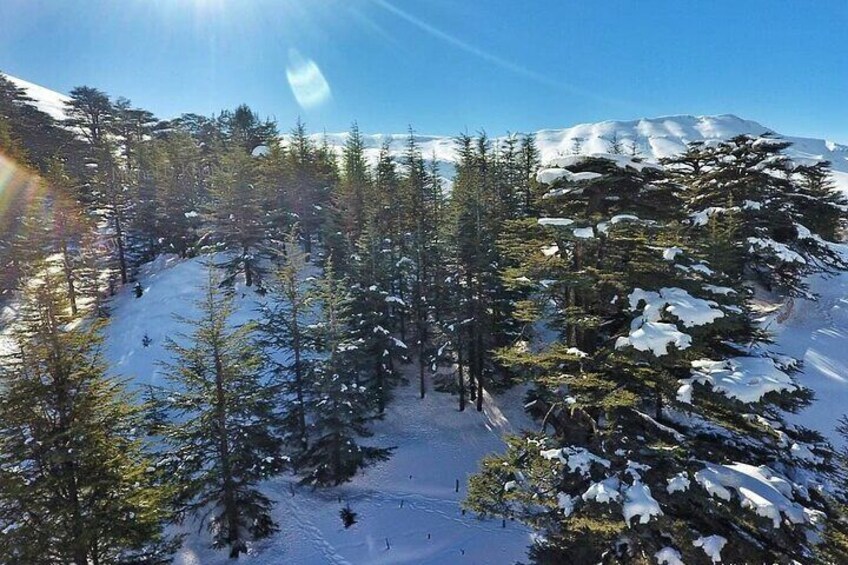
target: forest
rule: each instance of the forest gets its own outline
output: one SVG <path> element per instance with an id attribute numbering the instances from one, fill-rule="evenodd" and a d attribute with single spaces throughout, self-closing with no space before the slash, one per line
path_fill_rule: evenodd
<path id="1" fill-rule="evenodd" d="M 795 379 L 799 360 L 771 352 L 760 306 L 763 300 L 816 299 L 806 277 L 848 269 L 841 246 L 848 202 L 830 181 L 830 163 L 799 164 L 784 153 L 790 143 L 769 134 L 693 143 L 681 154 L 651 162 L 635 146 L 612 136 L 605 153 L 584 154 L 580 145 L 544 163 L 533 135 L 457 134 L 455 174 L 447 178 L 435 156 L 424 154 L 411 127 L 402 156 L 383 146 L 376 161 L 367 157 L 360 128 L 354 121 L 340 151 L 298 122 L 288 131 L 244 105 L 209 116 L 188 113 L 167 121 L 93 87 L 74 88 L 60 122 L 36 108 L 24 90 L 0 75 L 0 302 L 16 315 L 2 321 L 9 342 L 0 361 L 0 563 L 168 564 L 183 541 L 173 524 L 201 523 L 211 545 L 235 559 L 279 530 L 261 482 L 284 473 L 315 489 L 333 489 L 393 455 L 393 446 L 369 442 L 373 423 L 384 418 L 399 386 L 414 385 L 418 395 L 451 394 L 457 411 L 483 411 L 484 395 L 527 385 L 526 410 L 538 428 L 509 438 L 505 449 L 484 459 L 469 481 L 463 508 L 478 516 L 519 521 L 537 533 L 527 557 L 535 563 L 848 563 L 845 476 L 847 455 L 815 430 L 787 423 L 786 415 L 810 405 L 814 395 Z M 124 287 L 143 297 L 139 271 L 163 255 L 204 259 L 208 272 L 195 317 L 177 319 L 161 386 L 134 387 L 111 369 L 101 350 L 114 296 Z M 241 291 L 256 293 L 264 307 L 247 323 L 234 323 L 235 300 Z"/>

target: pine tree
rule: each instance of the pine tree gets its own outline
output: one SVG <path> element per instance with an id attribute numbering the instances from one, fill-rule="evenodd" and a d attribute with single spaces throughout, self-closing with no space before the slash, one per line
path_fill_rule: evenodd
<path id="1" fill-rule="evenodd" d="M 86 141 L 85 160 L 91 171 L 86 175 L 85 184 L 88 188 L 82 195 L 84 202 L 96 202 L 108 228 L 114 247 L 118 270 L 122 284 L 126 284 L 130 278 L 131 259 L 128 254 L 127 226 L 131 220 L 133 205 L 130 187 L 131 177 L 126 166 L 118 160 L 116 146 L 121 140 L 115 136 L 114 129 L 117 119 L 117 110 L 106 93 L 90 87 L 77 87 L 71 91 L 69 100 L 65 103 L 67 117 L 64 122 L 67 127 L 80 131 Z"/>
<path id="2" fill-rule="evenodd" d="M 285 240 L 287 234 L 297 222 L 297 216 L 294 211 L 294 204 L 296 197 L 294 193 L 293 180 L 294 176 L 293 165 L 289 157 L 288 150 L 280 140 L 276 139 L 269 142 L 268 149 L 259 164 L 259 172 L 260 182 L 266 192 L 265 197 L 267 205 L 267 231 L 270 239 L 277 241 Z"/>
<path id="3" fill-rule="evenodd" d="M 467 350 L 459 354 L 467 364 L 472 387 L 471 391 L 478 411 L 482 411 L 485 376 L 495 376 L 488 352 L 504 343 L 512 332 L 510 321 L 512 298 L 506 290 L 499 272 L 504 267 L 497 243 L 511 212 L 510 202 L 514 202 L 514 196 L 509 187 L 499 187 L 502 167 L 487 138 L 483 135 L 476 139 L 466 135 L 457 140 L 459 161 L 451 199 L 450 237 L 449 246 L 452 256 L 448 261 L 452 270 L 448 277 L 455 277 L 455 283 L 462 294 L 455 297 L 454 307 L 465 310 L 454 317 L 467 322 L 459 326 L 467 332 L 460 340 Z"/>
<path id="4" fill-rule="evenodd" d="M 304 452 L 308 448 L 307 406 L 310 391 L 307 376 L 309 361 L 306 357 L 313 349 L 309 340 L 308 326 L 313 313 L 310 284 L 306 277 L 308 264 L 306 253 L 301 248 L 300 235 L 296 225 L 284 236 L 281 263 L 275 270 L 270 304 L 264 305 L 264 319 L 260 326 L 263 345 L 272 358 L 272 364 L 276 382 L 280 383 L 280 396 L 283 404 L 284 426 L 291 443 L 297 451 Z"/>
<path id="5" fill-rule="evenodd" d="M 305 125 L 299 119 L 294 129 L 290 132 L 287 145 L 290 172 L 291 176 L 288 193 L 291 200 L 289 207 L 299 225 L 307 253 L 311 255 L 313 239 L 319 235 L 325 216 L 325 210 L 330 202 L 331 188 L 335 183 L 335 159 L 331 152 L 321 147 L 317 147 L 307 134 Z"/>
<path id="6" fill-rule="evenodd" d="M 0 449 L 3 461 L 0 470 L 0 550 L 6 563 L 167 563 L 174 544 L 162 534 L 169 491 L 162 470 L 155 466 L 137 432 L 141 423 L 140 410 L 120 382 L 106 377 L 107 368 L 99 352 L 101 322 L 74 321 L 59 282 L 42 271 L 43 280 L 28 285 L 23 313 L 13 331 L 16 346 L 0 367 Z"/>
<path id="7" fill-rule="evenodd" d="M 278 134 L 276 123 L 269 119 L 263 120 L 246 105 L 242 104 L 232 111 L 222 112 L 217 119 L 217 125 L 223 138 L 249 155 L 253 155 L 255 150 L 260 147 L 269 145 L 277 138 Z"/>
<path id="8" fill-rule="evenodd" d="M 0 144 L 6 156 L 20 163 L 24 162 L 41 172 L 45 172 L 50 161 L 59 156 L 66 160 L 66 166 L 73 176 L 81 176 L 85 169 L 85 164 L 81 157 L 81 151 L 85 144 L 71 131 L 61 127 L 51 116 L 38 110 L 24 89 L 17 86 L 4 76 L 0 75 Z M 3 139 L 7 136 L 17 147 L 16 152 L 10 152 L 11 144 Z"/>
<path id="9" fill-rule="evenodd" d="M 436 220 L 440 203 L 429 183 L 423 159 L 418 148 L 414 133 L 410 130 L 403 162 L 405 173 L 401 183 L 401 189 L 408 204 L 409 215 L 405 230 L 405 249 L 409 256 L 403 255 L 409 262 L 409 279 L 406 284 L 410 301 L 410 308 L 415 332 L 416 354 L 418 364 L 419 390 L 420 397 L 424 398 L 426 391 L 426 381 L 425 376 L 432 350 L 431 324 L 433 317 L 433 276 L 438 259 Z"/>
<path id="10" fill-rule="evenodd" d="M 815 234 L 828 241 L 837 241 L 845 226 L 845 212 L 848 201 L 842 193 L 837 190 L 833 181 L 829 162 L 818 162 L 810 165 L 797 165 L 792 172 L 796 178 L 795 191 L 791 196 L 799 201 L 796 205 L 798 211 L 799 223 L 807 227 Z"/>
<path id="11" fill-rule="evenodd" d="M 379 290 L 375 285 L 364 287 L 356 285 L 352 289 L 352 318 L 353 326 L 350 336 L 358 345 L 360 355 L 358 356 L 360 381 L 372 398 L 372 404 L 378 416 L 382 417 L 388 404 L 392 397 L 392 391 L 402 379 L 397 365 L 408 361 L 407 353 L 408 349 L 407 345 L 392 335 L 389 329 L 393 326 L 390 304 L 386 299 L 391 296 L 385 291 Z"/>
<path id="12" fill-rule="evenodd" d="M 175 131 L 162 138 L 155 138 L 142 144 L 138 150 L 141 190 L 149 195 L 148 208 L 138 210 L 131 228 L 149 240 L 150 253 L 171 252 L 186 258 L 197 242 L 202 205 L 206 190 L 206 177 L 201 149 L 186 131 Z"/>
<path id="13" fill-rule="evenodd" d="M 519 199 L 519 212 L 521 216 L 526 216 L 534 213 L 533 204 L 535 197 L 536 188 L 534 175 L 540 164 L 540 155 L 533 135 L 525 135 L 521 137 L 520 154 L 519 184 L 517 188 Z M 576 153 L 580 152 L 578 147 Z"/>
<path id="14" fill-rule="evenodd" d="M 93 248 L 94 242 L 94 227 L 90 218 L 84 211 L 81 203 L 76 200 L 72 182 L 61 161 L 55 160 L 49 166 L 44 180 L 47 188 L 47 199 L 49 203 L 49 217 L 52 221 L 48 225 L 51 250 L 58 255 L 67 296 L 72 315 L 77 316 L 81 300 L 89 303 L 97 298 L 98 292 L 96 255 Z"/>
<path id="15" fill-rule="evenodd" d="M 346 140 L 342 153 L 341 178 L 336 190 L 334 205 L 341 218 L 340 227 L 351 250 L 358 240 L 365 226 L 365 203 L 370 195 L 370 173 L 368 165 L 365 159 L 365 143 L 355 121 Z"/>
<path id="16" fill-rule="evenodd" d="M 544 217 L 515 223 L 506 253 L 521 261 L 504 275 L 514 284 L 535 290 L 528 304 L 519 310 L 530 331 L 515 347 L 499 351 L 500 360 L 533 377 L 537 386 L 529 400 L 530 411 L 541 420 L 542 433 L 511 439 L 506 454 L 485 459 L 480 474 L 471 479 L 467 506 L 483 514 L 517 518 L 544 532 L 544 540 L 531 548 L 531 558 L 542 563 L 648 561 L 670 553 L 689 563 L 702 560 L 704 538 L 722 543 L 722 560 L 733 562 L 771 562 L 790 556 L 800 560 L 812 550 L 805 537 L 816 526 L 804 517 L 810 510 L 827 511 L 830 502 L 803 494 L 818 481 L 809 477 L 835 472 L 834 456 L 819 434 L 783 425 L 778 407 L 791 410 L 804 405 L 810 397 L 791 379 L 792 360 L 768 355 L 755 345 L 764 336 L 755 327 L 747 303 L 747 289 L 705 262 L 699 246 L 691 243 L 700 233 L 685 228 L 681 202 L 682 188 L 637 159 L 564 157 L 538 175 L 550 188 L 540 202 Z M 773 481 L 787 481 L 779 500 L 761 500 Z M 560 334 L 552 343 L 539 343 L 536 330 L 547 326 Z"/>
<path id="17" fill-rule="evenodd" d="M 315 293 L 319 319 L 312 329 L 318 356 L 309 366 L 311 423 L 309 446 L 298 462 L 298 471 L 303 475 L 302 482 L 315 485 L 338 485 L 348 480 L 365 466 L 388 458 L 390 449 L 357 444 L 357 438 L 370 436 L 366 423 L 373 418 L 371 405 L 359 362 L 361 342 L 349 338 L 351 326 L 350 300 L 346 280 L 337 278 L 333 270 L 332 263 L 328 261 L 322 277 L 316 284 Z"/>
<path id="18" fill-rule="evenodd" d="M 408 206 L 408 202 L 401 188 L 401 180 L 395 160 L 389 150 L 388 140 L 381 147 L 374 175 L 373 197 L 368 203 L 369 230 L 368 257 L 374 257 L 373 261 L 368 259 L 375 272 L 370 282 L 362 278 L 362 284 L 378 282 L 393 298 L 389 309 L 395 325 L 391 331 L 400 335 L 402 341 L 406 338 L 407 320 L 407 308 L 404 300 L 407 294 L 406 283 L 402 270 L 404 263 L 401 259 L 405 256 L 406 242 L 404 237 Z M 377 268 L 376 248 L 378 244 L 380 256 L 386 261 L 385 268 Z M 381 276 L 385 277 L 384 281 L 375 280 Z"/>
<path id="19" fill-rule="evenodd" d="M 278 529 L 270 515 L 272 502 L 256 488 L 259 482 L 281 471 L 287 463 L 282 440 L 277 434 L 282 422 L 277 410 L 277 389 L 265 377 L 262 356 L 254 337 L 254 326 L 250 324 L 232 328 L 231 318 L 235 310 L 233 297 L 222 293 L 212 266 L 202 299 L 197 302 L 199 315 L 195 320 L 180 319 L 194 330 L 167 343 L 174 360 L 165 365 L 168 387 L 152 393 L 152 431 L 159 436 L 167 447 L 164 460 L 177 484 L 175 502 L 178 518 L 193 516 L 211 531 L 215 548 L 229 548 L 229 555 L 234 558 L 247 551 L 247 541 L 266 538 Z"/>
<path id="20" fill-rule="evenodd" d="M 43 185 L 36 172 L 24 162 L 15 162 L 0 153 L 0 165 L 8 176 L 4 188 L 4 201 L 7 203 L 0 212 L 0 280 L 3 299 L 27 283 L 28 278 L 34 275 L 31 268 L 34 261 L 45 254 L 47 243 L 47 234 L 43 219 L 45 203 Z"/>
<path id="21" fill-rule="evenodd" d="M 693 144 L 685 154 L 665 160 L 666 166 L 674 172 L 676 181 L 687 187 L 687 207 L 693 227 L 710 230 L 715 223 L 720 231 L 733 235 L 733 245 L 741 251 L 735 254 L 737 263 L 732 270 L 770 289 L 786 291 L 794 295 L 809 296 L 803 278 L 810 273 L 831 271 L 846 267 L 845 260 L 826 238 L 834 236 L 844 217 L 844 201 L 827 185 L 828 167 L 824 162 L 813 166 L 795 166 L 783 152 L 791 143 L 767 136 L 756 138 L 744 135 L 714 145 Z"/>
<path id="22" fill-rule="evenodd" d="M 252 156 L 239 147 L 224 149 L 217 168 L 210 181 L 211 201 L 209 205 L 209 211 L 220 247 L 230 255 L 221 265 L 227 270 L 223 284 L 232 285 L 239 274 L 243 274 L 246 287 L 256 285 L 258 291 L 262 291 L 265 271 L 263 260 L 268 254 L 266 242 L 266 219 L 264 211 L 262 193 L 257 183 L 256 165 Z"/>

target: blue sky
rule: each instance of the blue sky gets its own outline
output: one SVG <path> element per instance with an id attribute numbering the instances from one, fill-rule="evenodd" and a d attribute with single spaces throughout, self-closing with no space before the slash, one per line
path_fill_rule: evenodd
<path id="1" fill-rule="evenodd" d="M 286 130 L 300 114 L 311 130 L 342 131 L 355 119 L 365 132 L 403 132 L 410 124 L 421 133 L 450 134 L 483 128 L 493 134 L 570 126 L 575 123 L 684 113 L 699 114 L 734 113 L 786 133 L 848 141 L 848 1 L 807 2 L 736 0 L 681 1 L 377 0 L 0 0 L 0 70 L 65 93 L 80 83 L 95 86 L 168 118 L 183 112 L 210 113 L 246 102 L 261 114 L 275 117 Z M 298 102 L 286 78 L 292 64 L 315 64 L 305 80 L 313 95 Z M 316 66 L 331 90 L 328 97 L 316 80 Z"/>

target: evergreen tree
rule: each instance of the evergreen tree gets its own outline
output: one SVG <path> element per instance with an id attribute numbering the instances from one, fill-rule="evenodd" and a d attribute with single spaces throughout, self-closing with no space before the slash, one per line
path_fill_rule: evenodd
<path id="1" fill-rule="evenodd" d="M 107 94 L 92 87 L 77 87 L 71 91 L 69 100 L 65 103 L 67 117 L 64 122 L 66 126 L 80 132 L 87 143 L 85 159 L 90 171 L 86 176 L 84 184 L 88 190 L 81 191 L 84 202 L 95 202 L 99 207 L 99 212 L 108 226 L 108 230 L 102 230 L 109 234 L 114 245 L 115 257 L 122 284 L 126 284 L 130 277 L 130 259 L 128 255 L 128 242 L 126 229 L 132 214 L 133 203 L 128 169 L 118 160 L 116 145 L 120 140 L 113 133 L 117 118 L 117 111 Z"/>
<path id="2" fill-rule="evenodd" d="M 370 195 L 370 173 L 368 165 L 365 159 L 365 145 L 358 126 L 354 121 L 342 152 L 342 161 L 340 181 L 336 189 L 336 195 L 334 204 L 340 217 L 340 227 L 350 249 L 354 247 L 365 227 L 365 203 Z"/>
<path id="3" fill-rule="evenodd" d="M 350 333 L 350 339 L 356 343 L 359 350 L 358 362 L 360 375 L 359 380 L 372 398 L 372 404 L 378 416 L 382 416 L 391 397 L 391 393 L 401 379 L 397 366 L 402 362 L 407 362 L 407 345 L 391 334 L 392 318 L 388 293 L 374 285 L 367 287 L 354 285 L 351 290 L 352 327 Z"/>
<path id="4" fill-rule="evenodd" d="M 799 224 L 808 227 L 811 232 L 828 241 L 838 241 L 845 227 L 845 213 L 848 202 L 843 194 L 837 190 L 833 181 L 829 162 L 818 162 L 810 165 L 796 165 L 792 171 L 795 182 L 795 191 L 791 196 L 798 201 L 795 206 L 798 212 Z"/>
<path id="5" fill-rule="evenodd" d="M 78 314 L 80 300 L 96 300 L 98 292 L 96 255 L 93 249 L 94 241 L 94 227 L 90 218 L 84 211 L 80 202 L 76 200 L 71 180 L 60 161 L 56 160 L 50 164 L 44 181 L 48 189 L 49 217 L 53 220 L 48 225 L 51 251 L 58 253 L 68 301 L 73 316 Z"/>
<path id="6" fill-rule="evenodd" d="M 269 254 L 266 242 L 266 218 L 263 205 L 263 195 L 257 184 L 256 164 L 253 157 L 239 147 L 224 149 L 219 163 L 210 181 L 211 201 L 209 205 L 209 211 L 215 230 L 214 236 L 230 257 L 222 264 L 227 274 L 222 283 L 232 285 L 239 274 L 243 274 L 246 287 L 256 285 L 258 290 L 263 290 L 263 278 L 266 271 L 261 259 Z"/>
<path id="7" fill-rule="evenodd" d="M 277 138 L 278 134 L 276 123 L 269 119 L 263 120 L 246 105 L 242 104 L 234 110 L 222 112 L 217 119 L 217 125 L 223 138 L 249 155 L 253 155 L 255 150 L 260 147 L 269 145 Z"/>
<path id="8" fill-rule="evenodd" d="M 28 286 L 23 313 L 14 328 L 15 348 L 0 367 L 0 450 L 3 462 L 0 468 L 0 550 L 6 563 L 71 563 L 82 565 L 93 563 L 168 563 L 173 544 L 162 535 L 168 492 L 161 469 L 156 468 L 137 433 L 141 421 L 139 410 L 120 382 L 105 377 L 107 368 L 99 353 L 101 323 L 74 320 L 60 284 L 51 276 L 42 274 L 45 278 Z"/>
<path id="9" fill-rule="evenodd" d="M 836 194 L 828 184 L 828 166 L 824 163 L 812 166 L 795 166 L 783 152 L 791 143 L 766 136 L 758 138 L 743 135 L 714 145 L 693 144 L 685 154 L 665 160 L 666 166 L 675 173 L 675 180 L 688 188 L 687 206 L 693 226 L 702 229 L 717 229 L 732 236 L 731 244 L 739 250 L 735 255 L 736 265 L 728 266 L 735 275 L 753 279 L 768 289 L 784 290 L 795 295 L 808 295 L 802 278 L 810 273 L 831 271 L 847 266 L 841 254 L 825 239 L 836 234 L 844 215 L 844 199 Z"/>
<path id="10" fill-rule="evenodd" d="M 388 458 L 390 449 L 362 445 L 357 442 L 357 438 L 370 436 L 366 423 L 373 418 L 368 388 L 363 384 L 360 361 L 362 342 L 349 338 L 352 321 L 347 281 L 337 278 L 332 267 L 332 263 L 328 261 L 321 279 L 316 283 L 315 294 L 319 317 L 318 321 L 313 327 L 313 338 L 318 356 L 309 366 L 311 422 L 309 446 L 297 464 L 303 483 L 317 485 L 338 485 L 348 480 L 365 466 Z"/>
<path id="11" fill-rule="evenodd" d="M 400 334 L 401 340 L 406 339 L 407 319 L 406 305 L 404 299 L 407 294 L 406 283 L 402 270 L 404 263 L 400 260 L 404 257 L 406 242 L 404 236 L 408 208 L 409 204 L 401 189 L 401 180 L 395 160 L 389 151 L 389 143 L 387 140 L 381 147 L 374 175 L 373 198 L 368 202 L 369 238 L 365 244 L 367 251 L 362 251 L 362 244 L 359 251 L 366 254 L 368 269 L 374 271 L 368 277 L 360 279 L 365 286 L 376 283 L 387 291 L 392 297 L 389 310 L 394 322 L 391 332 Z M 380 260 L 385 262 L 381 267 Z"/>
<path id="12" fill-rule="evenodd" d="M 525 135 L 521 137 L 520 150 L 520 159 L 518 183 L 517 189 L 519 202 L 519 212 L 521 216 L 526 216 L 534 213 L 533 205 L 536 189 L 534 175 L 540 164 L 540 155 L 533 135 Z M 580 153 L 578 149 L 575 153 Z"/>
<path id="13" fill-rule="evenodd" d="M 497 243 L 510 213 L 509 203 L 514 198 L 510 190 L 498 188 L 501 167 L 488 139 L 483 135 L 476 139 L 463 135 L 457 140 L 458 154 L 457 174 L 452 191 L 449 246 L 452 256 L 447 262 L 452 266 L 448 277 L 454 277 L 456 286 L 461 292 L 454 298 L 454 307 L 464 309 L 454 317 L 465 322 L 459 326 L 467 334 L 457 341 L 464 344 L 466 351 L 459 354 L 468 365 L 471 390 L 478 411 L 482 411 L 485 375 L 495 376 L 488 352 L 505 343 L 512 332 L 510 311 L 513 301 L 502 282 L 500 271 L 504 266 Z"/>
<path id="14" fill-rule="evenodd" d="M 50 161 L 60 155 L 66 162 L 66 167 L 73 176 L 81 176 L 85 169 L 85 164 L 81 157 L 84 144 L 72 131 L 61 127 L 51 116 L 38 110 L 24 89 L 17 86 L 6 77 L 0 74 L 0 144 L 6 156 L 19 162 L 25 161 L 31 166 L 41 172 L 45 172 Z M 16 152 L 11 152 L 11 140 L 17 145 Z M 10 141 L 3 141 L 7 136 Z"/>
<path id="15" fill-rule="evenodd" d="M 45 254 L 46 236 L 43 218 L 44 211 L 43 184 L 37 177 L 37 173 L 23 162 L 15 162 L 0 153 L 0 165 L 7 176 L 4 188 L 4 205 L 0 212 L 0 286 L 4 300 L 28 281 L 33 274 L 30 269 L 34 261 Z"/>
<path id="16" fill-rule="evenodd" d="M 197 243 L 200 224 L 200 213 L 206 192 L 207 176 L 205 172 L 201 149 L 185 131 L 175 131 L 162 138 L 155 138 L 141 145 L 138 150 L 141 192 L 148 193 L 148 208 L 139 210 L 131 227 L 149 242 L 149 255 L 160 252 L 171 252 L 186 257 Z"/>
<path id="17" fill-rule="evenodd" d="M 250 324 L 232 328 L 233 298 L 222 293 L 212 266 L 202 299 L 198 301 L 199 316 L 193 320 L 182 319 L 183 323 L 193 328 L 192 334 L 167 342 L 174 360 L 165 365 L 168 388 L 155 392 L 151 398 L 153 431 L 168 446 L 164 460 L 176 484 L 175 503 L 178 517 L 194 516 L 207 526 L 213 537 L 213 548 L 229 548 L 230 558 L 247 551 L 247 541 L 266 538 L 278 529 L 270 515 L 272 502 L 256 488 L 258 482 L 280 472 L 286 466 L 287 457 L 283 455 L 283 442 L 277 434 L 282 423 L 276 405 L 277 390 L 264 376 L 263 358 L 254 337 L 254 326 Z"/>
<path id="18" fill-rule="evenodd" d="M 542 433 L 511 439 L 506 454 L 485 459 L 481 473 L 471 480 L 467 505 L 480 513 L 517 518 L 544 532 L 543 540 L 532 548 L 531 557 L 538 562 L 642 562 L 673 554 L 687 563 L 702 560 L 704 539 L 720 543 L 723 562 L 773 562 L 788 557 L 802 559 L 811 552 L 806 535 L 817 526 L 803 516 L 830 508 L 827 500 L 804 495 L 816 483 L 815 474 L 835 472 L 833 454 L 819 434 L 783 425 L 778 407 L 791 410 L 804 405 L 810 397 L 791 379 L 792 361 L 764 353 L 755 343 L 764 337 L 755 329 L 744 287 L 706 263 L 691 239 L 698 232 L 684 230 L 680 186 L 666 181 L 660 171 L 635 159 L 562 157 L 538 175 L 550 188 L 538 204 L 547 215 L 512 225 L 507 252 L 520 262 L 505 274 L 512 284 L 532 288 L 531 301 L 517 310 L 530 327 L 523 340 L 498 354 L 501 361 L 532 377 L 537 386 L 530 398 L 530 411 L 541 420 Z M 764 501 L 761 497 L 775 480 L 787 481 L 781 496 Z M 546 325 L 560 334 L 553 343 L 540 343 L 535 333 Z"/>
<path id="19" fill-rule="evenodd" d="M 264 319 L 260 327 L 262 334 L 262 343 L 271 355 L 276 382 L 280 383 L 280 396 L 283 404 L 284 424 L 286 434 L 295 450 L 302 452 L 308 448 L 307 407 L 310 392 L 307 373 L 310 362 L 307 357 L 312 350 L 308 328 L 310 319 L 314 315 L 311 300 L 310 284 L 305 274 L 308 265 L 306 253 L 301 248 L 300 235 L 296 225 L 284 236 L 281 263 L 276 268 L 272 285 L 271 303 L 264 306 Z"/>
<path id="20" fill-rule="evenodd" d="M 409 259 L 409 280 L 406 284 L 410 301 L 410 311 L 415 332 L 416 354 L 418 365 L 419 387 L 420 398 L 424 398 L 426 391 L 425 375 L 429 360 L 433 353 L 432 344 L 431 325 L 433 320 L 433 304 L 434 292 L 433 275 L 436 270 L 435 265 L 439 263 L 436 219 L 440 203 L 430 184 L 423 159 L 418 148 L 414 133 L 410 130 L 403 162 L 405 173 L 400 186 L 408 206 L 409 213 L 404 236 L 406 238 L 404 259 Z"/>
<path id="21" fill-rule="evenodd" d="M 287 146 L 290 175 L 288 194 L 290 199 L 289 207 L 299 225 L 307 253 L 311 254 L 313 239 L 319 235 L 330 196 L 330 189 L 333 185 L 335 176 L 334 159 L 328 151 L 316 146 L 307 134 L 305 125 L 299 119 L 296 127 L 290 132 Z"/>

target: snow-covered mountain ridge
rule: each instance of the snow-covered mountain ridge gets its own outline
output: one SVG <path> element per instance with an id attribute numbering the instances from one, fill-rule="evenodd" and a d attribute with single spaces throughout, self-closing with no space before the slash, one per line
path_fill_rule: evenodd
<path id="1" fill-rule="evenodd" d="M 561 129 L 546 129 L 534 132 L 543 163 L 558 156 L 575 153 L 588 154 L 608 152 L 614 139 L 628 152 L 635 150 L 641 158 L 652 161 L 682 152 L 688 143 L 696 141 L 728 139 L 741 134 L 761 135 L 769 134 L 781 137 L 794 144 L 786 151 L 791 158 L 804 163 L 827 160 L 832 163 L 836 183 L 844 191 L 848 192 L 848 145 L 829 140 L 792 136 L 778 132 L 755 121 L 744 119 L 732 114 L 707 116 L 673 115 L 624 121 L 608 121 L 580 124 Z M 424 157 L 439 162 L 442 175 L 448 178 L 453 177 L 453 164 L 456 160 L 454 137 L 416 134 L 415 138 Z M 63 116 L 63 103 L 67 96 L 10 75 L 4 75 L 25 90 L 38 108 L 59 120 Z M 390 153 L 398 157 L 404 153 L 409 135 L 404 134 L 363 134 L 366 156 L 375 163 L 381 147 L 387 141 Z M 331 146 L 341 150 L 349 133 L 321 133 L 310 136 L 317 142 L 324 140 Z"/>

